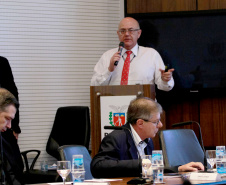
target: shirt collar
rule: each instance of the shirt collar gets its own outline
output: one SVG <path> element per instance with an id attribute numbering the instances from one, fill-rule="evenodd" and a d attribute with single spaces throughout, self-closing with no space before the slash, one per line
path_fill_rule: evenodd
<path id="1" fill-rule="evenodd" d="M 147 145 L 146 140 L 145 142 L 141 140 L 141 139 L 140 137 L 134 129 L 132 125 L 130 124 L 131 131 L 134 139 L 135 144 L 140 156 L 143 157 L 141 156 L 145 155 L 145 153 L 144 149 Z"/>
<path id="2" fill-rule="evenodd" d="M 136 145 L 139 145 L 140 142 L 143 142 L 140 137 L 134 129 L 132 125 L 130 124 L 131 131 L 133 135 L 134 139 Z"/>
<path id="3" fill-rule="evenodd" d="M 137 43 L 131 50 L 136 57 L 138 54 L 138 49 L 139 47 Z M 124 48 L 123 47 L 122 54 L 123 56 L 127 50 Z"/>

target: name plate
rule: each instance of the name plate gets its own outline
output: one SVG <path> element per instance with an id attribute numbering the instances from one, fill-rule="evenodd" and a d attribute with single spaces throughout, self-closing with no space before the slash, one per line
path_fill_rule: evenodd
<path id="1" fill-rule="evenodd" d="M 220 174 L 216 173 L 199 173 L 193 172 L 195 173 L 191 173 L 190 176 L 190 180 L 194 180 L 198 181 L 196 180 L 207 181 L 221 181 L 221 177 Z"/>

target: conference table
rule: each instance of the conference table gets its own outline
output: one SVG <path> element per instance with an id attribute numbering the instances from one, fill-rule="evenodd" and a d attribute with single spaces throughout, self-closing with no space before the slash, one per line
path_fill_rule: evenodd
<path id="1" fill-rule="evenodd" d="M 181 177 L 171 177 L 164 179 L 164 183 L 159 183 L 156 185 L 173 185 L 177 184 L 178 185 L 183 184 L 184 181 L 183 181 Z M 218 182 L 214 181 L 191 181 L 192 184 L 199 184 L 199 185 L 203 184 L 207 185 L 214 184 L 226 184 L 226 177 L 225 180 L 219 181 Z M 127 185 L 127 182 L 131 180 L 132 179 L 134 178 L 131 177 L 125 177 L 121 178 L 123 180 L 121 181 L 117 181 L 109 182 L 109 185 Z M 146 183 L 146 185 L 150 184 L 152 183 Z"/>
<path id="2" fill-rule="evenodd" d="M 164 183 L 158 183 L 158 185 L 179 185 L 184 183 L 182 182 L 184 182 L 182 178 L 177 176 L 178 177 L 172 177 L 166 176 L 168 177 L 164 178 Z M 127 185 L 127 182 L 135 178 L 133 177 L 124 177 L 120 178 L 113 178 L 109 180 L 116 180 L 114 181 L 110 181 L 104 184 L 102 185 L 106 185 L 108 183 L 108 185 Z M 226 184 L 226 178 L 224 177 L 223 176 L 222 181 L 191 181 L 191 184 L 203 185 L 220 184 Z M 38 185 L 63 185 L 63 183 L 61 182 L 56 182 L 54 183 L 47 183 L 35 184 Z M 94 184 L 101 185 L 101 183 L 95 182 L 84 182 L 82 183 L 76 183 L 76 185 L 79 184 L 89 184 L 96 185 Z M 66 182 L 66 185 L 70 185 L 73 183 L 69 182 Z M 145 183 L 147 185 L 152 183 Z M 34 183 L 33 185 L 35 185 Z"/>

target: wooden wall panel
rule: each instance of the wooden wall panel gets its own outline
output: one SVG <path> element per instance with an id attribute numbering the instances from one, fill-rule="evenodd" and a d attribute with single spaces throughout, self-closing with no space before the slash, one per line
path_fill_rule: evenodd
<path id="1" fill-rule="evenodd" d="M 170 126 L 175 123 L 183 122 L 192 120 L 193 121 L 199 121 L 199 108 L 198 103 L 193 102 L 193 103 L 188 102 L 184 102 L 180 104 L 176 104 L 176 103 L 170 107 L 170 109 L 166 111 L 166 115 L 167 129 L 173 128 Z"/>
<path id="2" fill-rule="evenodd" d="M 211 147 L 219 145 L 226 145 L 226 133 L 225 135 L 226 127 L 226 97 L 218 97 L 216 98 L 206 98 L 201 100 L 200 103 L 200 121 L 202 129 L 204 144 L 206 146 Z"/>
<path id="3" fill-rule="evenodd" d="M 226 97 L 222 95 L 216 96 L 218 95 L 211 96 L 207 96 L 203 96 L 191 98 L 189 101 L 185 100 L 180 102 L 176 102 L 169 107 L 166 111 L 166 129 L 172 129 L 171 125 L 178 122 L 182 122 L 191 120 L 199 122 L 201 126 L 204 145 L 207 148 L 215 148 L 215 146 L 226 145 L 226 133 L 225 135 L 226 127 Z M 198 131 L 198 127 L 195 125 L 191 126 L 185 126 L 182 128 L 189 128 L 194 129 L 198 138 L 199 136 Z"/>
<path id="4" fill-rule="evenodd" d="M 162 3 L 162 12 L 166 12 L 179 11 L 192 11 L 196 10 L 196 0 L 163 0 Z"/>
<path id="5" fill-rule="evenodd" d="M 178 101 L 178 98 L 179 96 L 172 97 L 173 100 L 171 104 L 165 111 L 166 118 L 166 129 L 172 129 L 172 124 L 181 122 L 194 121 L 199 122 L 199 97 L 195 94 L 196 95 L 191 94 L 193 95 L 186 95 Z M 178 128 L 193 129 L 195 132 L 198 138 L 199 138 L 199 130 L 197 125 L 196 124 L 192 124 L 192 125 L 177 127 Z"/>
<path id="6" fill-rule="evenodd" d="M 161 12 L 180 11 L 187 11 L 196 10 L 196 0 L 141 0 L 127 0 L 127 12 L 128 14 L 133 13 L 142 13 Z"/>
<path id="7" fill-rule="evenodd" d="M 219 9 L 226 9 L 226 0 L 198 0 L 198 4 L 197 6 L 198 10 L 204 10 Z"/>
<path id="8" fill-rule="evenodd" d="M 176 97 L 171 97 L 172 101 L 168 107 L 166 107 L 165 112 L 166 125 L 165 129 L 173 129 L 172 124 L 182 122 L 192 121 L 196 121 L 199 122 L 199 105 L 198 96 L 195 94 L 191 94 L 193 95 L 184 95 L 184 97 L 174 96 Z M 192 125 L 177 127 L 178 128 L 193 129 L 195 132 L 198 138 L 199 138 L 199 130 L 197 125 L 196 124 L 192 124 Z"/>
<path id="9" fill-rule="evenodd" d="M 161 12 L 161 0 L 141 0 L 143 1 L 139 0 L 127 0 L 127 13 L 139 13 L 156 12 Z"/>
<path id="10" fill-rule="evenodd" d="M 166 116 L 166 121 L 167 125 L 166 128 L 168 129 L 172 128 L 171 125 L 175 123 L 189 121 L 199 121 L 199 95 L 195 93 L 183 92 L 181 92 L 181 94 L 176 93 L 168 98 L 168 106 L 165 106 Z"/>

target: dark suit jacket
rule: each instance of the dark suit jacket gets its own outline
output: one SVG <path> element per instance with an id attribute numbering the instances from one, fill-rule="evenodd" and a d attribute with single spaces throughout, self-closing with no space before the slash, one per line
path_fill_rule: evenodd
<path id="1" fill-rule="evenodd" d="M 7 59 L 3 57 L 0 56 L 0 87 L 4 88 L 10 91 L 16 98 L 19 102 L 18 94 L 18 90 L 14 81 L 14 79 L 12 71 L 9 63 Z M 19 125 L 19 110 L 17 110 L 17 112 L 13 121 L 12 122 L 12 129 L 17 133 L 21 133 L 21 131 Z"/>
<path id="2" fill-rule="evenodd" d="M 141 175 L 142 171 L 142 166 L 140 157 L 137 154 L 138 152 L 135 145 L 131 135 L 127 129 L 121 130 L 116 130 L 104 137 L 101 143 L 99 151 L 97 155 L 93 159 L 91 163 L 91 170 L 93 177 L 98 178 L 103 178 L 124 177 L 136 177 Z M 151 138 L 148 143 L 148 149 L 147 154 L 151 155 L 154 147 Z M 128 128 L 130 130 L 128 122 L 124 127 Z"/>
<path id="3" fill-rule="evenodd" d="M 16 139 L 12 133 L 11 134 L 7 134 L 7 138 L 3 138 L 2 136 L 3 152 L 3 158 L 4 160 L 3 167 L 5 174 L 6 181 L 7 183 L 6 184 L 18 185 L 23 184 L 23 163 L 18 145 Z M 7 130 L 6 132 L 12 132 L 11 130 Z M 0 162 L 2 165 L 2 162 L 0 158 Z M 0 139 L 1 141 L 1 137 Z"/>

